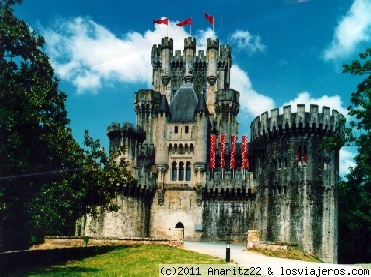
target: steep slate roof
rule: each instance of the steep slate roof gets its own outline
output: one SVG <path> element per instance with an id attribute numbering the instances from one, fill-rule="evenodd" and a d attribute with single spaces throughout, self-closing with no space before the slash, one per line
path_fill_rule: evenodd
<path id="1" fill-rule="evenodd" d="M 193 84 L 189 83 L 181 85 L 179 89 L 174 98 L 170 104 L 170 108 L 171 116 L 170 122 L 193 122 L 195 121 L 194 117 L 194 113 L 197 106 L 198 101 L 195 92 L 193 88 Z"/>
<path id="2" fill-rule="evenodd" d="M 206 102 L 204 93 L 202 93 L 199 98 L 195 112 L 196 113 L 203 113 L 208 114 L 208 111 Z"/>
<path id="3" fill-rule="evenodd" d="M 159 112 L 163 112 L 167 113 L 170 112 L 170 109 L 165 95 L 161 95 L 160 102 L 158 109 Z"/>

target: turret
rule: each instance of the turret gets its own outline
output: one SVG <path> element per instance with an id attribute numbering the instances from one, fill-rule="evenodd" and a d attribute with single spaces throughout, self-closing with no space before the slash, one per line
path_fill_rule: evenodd
<path id="1" fill-rule="evenodd" d="M 184 79 L 185 83 L 189 83 L 193 82 L 193 74 L 194 68 L 193 70 L 194 63 L 194 59 L 196 48 L 196 39 L 189 37 L 184 40 L 184 58 L 186 63 L 185 66 L 185 70 Z"/>
<path id="2" fill-rule="evenodd" d="M 168 164 L 168 159 L 167 136 L 167 123 L 170 115 L 170 111 L 168 103 L 165 95 L 161 95 L 160 102 L 157 115 L 157 128 L 156 132 L 157 136 L 157 140 L 155 152 L 155 160 L 156 168 L 158 172 L 158 178 L 157 183 L 161 186 L 163 185 L 164 179 Z"/>
<path id="3" fill-rule="evenodd" d="M 162 86 L 160 90 L 161 93 L 164 94 L 170 99 L 171 91 L 171 84 L 169 84 L 171 80 L 171 73 L 170 60 L 173 54 L 173 39 L 171 38 L 166 37 L 162 39 L 161 48 L 161 61 L 162 65 L 161 72 L 161 78 Z"/>
<path id="4" fill-rule="evenodd" d="M 208 131 L 209 115 L 204 95 L 203 92 L 200 96 L 194 113 L 196 121 L 197 127 L 197 135 L 195 143 L 196 145 L 194 161 L 195 161 L 195 169 L 197 176 L 197 184 L 200 188 L 202 186 L 205 180 L 202 179 L 201 174 L 206 168 L 207 158 L 207 151 Z"/>
<path id="5" fill-rule="evenodd" d="M 152 84 L 154 88 L 154 90 L 159 92 L 162 85 L 161 78 L 161 45 L 155 45 L 157 44 L 153 45 L 151 53 L 151 61 L 153 69 L 152 78 Z"/>
<path id="6" fill-rule="evenodd" d="M 125 155 L 124 157 L 131 167 L 136 165 L 136 157 L 138 152 L 139 146 L 145 139 L 145 134 L 142 128 L 138 125 L 136 129 L 131 123 L 124 122 L 122 128 L 121 128 L 119 123 L 113 123 L 107 127 L 107 131 L 106 133 L 110 140 L 109 149 L 110 153 L 118 150 L 121 146 L 125 146 Z"/>
<path id="7" fill-rule="evenodd" d="M 217 91 L 215 99 L 215 118 L 217 122 L 217 128 L 220 134 L 227 134 L 227 142 L 229 142 L 230 137 L 238 132 L 238 127 L 237 118 L 236 118 L 239 111 L 239 92 L 232 89 L 221 89 Z"/>
<path id="8" fill-rule="evenodd" d="M 142 89 L 134 93 L 134 108 L 136 115 L 136 124 L 142 127 L 146 134 L 146 143 L 152 144 L 154 140 L 154 133 L 153 126 L 156 113 L 160 98 L 160 93 L 153 90 L 146 89 Z"/>
<path id="9" fill-rule="evenodd" d="M 230 82 L 230 69 L 232 65 L 231 51 L 231 47 L 228 45 L 222 45 L 220 48 L 220 56 L 218 66 L 218 70 L 220 71 L 219 82 L 219 88 L 229 88 Z"/>
<path id="10" fill-rule="evenodd" d="M 217 61 L 219 49 L 219 39 L 211 40 L 213 39 L 208 38 L 207 41 L 207 80 L 210 86 L 214 85 L 217 79 Z"/>

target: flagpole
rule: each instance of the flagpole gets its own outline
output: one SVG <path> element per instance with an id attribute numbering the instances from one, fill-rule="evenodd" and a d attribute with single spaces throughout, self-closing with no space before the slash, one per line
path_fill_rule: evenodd
<path id="1" fill-rule="evenodd" d="M 192 16 L 191 18 L 190 31 L 190 36 L 192 37 L 191 31 L 192 21 Z"/>

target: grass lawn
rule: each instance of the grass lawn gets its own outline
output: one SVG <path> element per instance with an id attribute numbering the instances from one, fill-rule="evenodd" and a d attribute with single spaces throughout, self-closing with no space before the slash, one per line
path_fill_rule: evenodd
<path id="1" fill-rule="evenodd" d="M 225 264 L 224 260 L 186 250 L 158 245 L 152 245 L 144 246 L 122 247 L 118 247 L 107 253 L 79 260 L 72 260 L 63 265 L 56 265 L 51 267 L 39 268 L 27 272 L 19 273 L 12 276 L 134 276 L 141 276 L 145 277 L 154 276 L 158 277 L 158 264 L 166 264 Z"/>

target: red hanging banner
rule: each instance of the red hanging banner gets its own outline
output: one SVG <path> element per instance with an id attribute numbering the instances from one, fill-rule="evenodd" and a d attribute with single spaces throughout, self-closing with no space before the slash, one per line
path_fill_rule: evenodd
<path id="1" fill-rule="evenodd" d="M 211 134 L 210 137 L 210 155 L 209 168 L 215 168 L 215 160 L 216 144 L 216 136 L 215 134 Z"/>
<path id="2" fill-rule="evenodd" d="M 248 137 L 247 135 L 243 135 L 242 138 L 242 147 L 241 151 L 242 157 L 242 167 L 243 169 L 247 169 L 249 165 L 248 160 Z"/>
<path id="3" fill-rule="evenodd" d="M 237 135 L 232 135 L 231 138 L 231 150 L 230 165 L 230 169 L 235 169 L 236 167 L 235 155 L 236 153 L 236 147 Z"/>
<path id="4" fill-rule="evenodd" d="M 221 168 L 225 168 L 225 148 L 226 138 L 226 134 L 222 134 L 221 137 L 221 143 L 220 154 Z"/>

